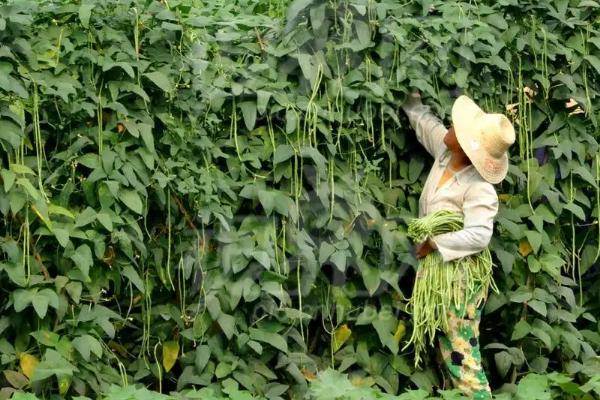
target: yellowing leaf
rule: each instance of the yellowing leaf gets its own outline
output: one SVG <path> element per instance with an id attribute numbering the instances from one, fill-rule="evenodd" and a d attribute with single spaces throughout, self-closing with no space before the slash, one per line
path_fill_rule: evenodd
<path id="1" fill-rule="evenodd" d="M 20 362 L 20 366 L 24 374 L 27 378 L 31 379 L 32 376 L 35 369 L 39 365 L 39 360 L 35 356 L 25 353 L 21 353 L 19 358 Z"/>
<path id="2" fill-rule="evenodd" d="M 304 367 L 301 371 L 305 379 L 310 382 L 315 380 L 317 377 L 315 373 L 305 368 Z"/>
<path id="3" fill-rule="evenodd" d="M 401 341 L 406 332 L 406 328 L 405 323 L 403 320 L 400 320 L 398 324 L 397 328 L 394 334 L 394 340 L 398 343 Z"/>
<path id="4" fill-rule="evenodd" d="M 365 384 L 365 378 L 364 378 L 360 376 L 353 376 L 351 380 L 352 385 L 357 386 L 361 386 Z"/>
<path id="5" fill-rule="evenodd" d="M 370 376 L 368 376 L 364 377 L 359 375 L 356 375 L 351 378 L 351 382 L 353 386 L 360 387 L 369 387 L 375 384 L 375 380 Z"/>
<path id="6" fill-rule="evenodd" d="M 62 215 L 74 220 L 76 218 L 75 217 L 71 211 L 63 207 L 53 204 L 49 204 L 48 207 L 48 213 L 51 214 L 58 215 Z"/>
<path id="7" fill-rule="evenodd" d="M 519 244 L 519 253 L 524 257 L 528 256 L 533 250 L 528 240 L 524 238 L 524 239 L 521 240 Z"/>
<path id="8" fill-rule="evenodd" d="M 31 208 L 34 212 L 44 223 L 48 228 L 48 229 L 52 230 L 52 224 L 47 215 L 47 213 L 42 213 L 36 206 L 32 204 L 31 207 Z"/>
<path id="9" fill-rule="evenodd" d="M 508 194 L 502 194 L 498 195 L 498 197 L 501 202 L 506 203 L 512 198 L 512 195 Z"/>
<path id="10" fill-rule="evenodd" d="M 71 376 L 66 375 L 62 375 L 58 377 L 58 381 L 59 393 L 61 396 L 65 396 L 69 389 L 71 385 Z"/>
<path id="11" fill-rule="evenodd" d="M 163 361 L 162 359 L 163 366 L 166 372 L 170 371 L 174 365 L 178 357 L 180 346 L 178 341 L 168 341 L 163 343 Z"/>
<path id="12" fill-rule="evenodd" d="M 352 332 L 350 328 L 345 323 L 335 330 L 333 337 L 333 352 L 337 352 L 350 337 Z"/>

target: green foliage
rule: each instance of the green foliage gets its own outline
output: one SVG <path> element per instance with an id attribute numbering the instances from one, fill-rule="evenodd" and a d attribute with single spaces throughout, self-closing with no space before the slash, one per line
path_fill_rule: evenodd
<path id="1" fill-rule="evenodd" d="M 408 391 L 398 396 L 387 394 L 380 391 L 368 381 L 356 376 L 351 381 L 349 376 L 328 368 L 319 374 L 317 378 L 311 383 L 306 398 L 313 400 L 369 400 L 373 399 L 426 400 L 440 399 L 447 400 L 458 400 L 467 399 L 457 389 L 440 391 L 439 396 L 430 395 L 427 391 L 421 389 Z M 519 399 L 532 399 L 536 400 L 562 398 L 571 394 L 577 394 L 580 399 L 592 399 L 592 392 L 599 393 L 598 378 L 592 378 L 588 383 L 579 387 L 573 383 L 571 378 L 563 374 L 554 373 L 546 375 L 531 374 L 525 376 L 511 391 L 507 390 L 494 395 L 494 399 L 502 400 Z M 124 387 L 112 386 L 107 393 L 103 394 L 98 397 L 103 400 L 168 400 L 191 399 L 216 400 L 243 400 L 264 399 L 264 397 L 257 397 L 245 390 L 239 390 L 236 384 L 226 386 L 221 394 L 216 394 L 212 389 L 188 390 L 167 395 L 151 391 L 146 388 L 130 386 Z M 16 392 L 10 399 L 17 400 L 36 400 L 39 398 L 30 393 Z M 78 396 L 76 400 L 88 400 L 88 397 Z"/>
<path id="2" fill-rule="evenodd" d="M 326 370 L 320 374 L 317 380 L 310 385 L 309 398 L 315 400 L 323 400 L 328 399 L 345 400 L 390 399 L 410 400 L 443 399 L 448 400 L 455 399 L 467 399 L 457 389 L 440 391 L 439 396 L 433 396 L 421 389 L 408 391 L 398 396 L 394 396 L 383 393 L 364 382 L 353 384 L 348 376 L 333 370 Z M 597 378 L 592 378 L 584 385 L 579 387 L 565 374 L 553 373 L 546 375 L 532 373 L 527 375 L 515 386 L 501 391 L 493 396 L 497 400 L 523 399 L 534 399 L 538 400 L 545 399 L 568 398 L 570 394 L 582 399 L 593 399 L 592 394 L 597 393 Z M 360 379 L 355 378 L 358 383 Z M 591 389 L 595 385 L 596 389 Z"/>
<path id="3" fill-rule="evenodd" d="M 498 189 L 502 203 L 491 249 L 498 266 L 495 278 L 501 292 L 488 299 L 482 327 L 483 357 L 493 385 L 529 397 L 558 390 L 575 399 L 597 390 L 597 353 L 600 349 L 598 280 L 600 181 L 598 106 L 600 34 L 596 23 L 600 12 L 597 2 L 572 0 L 471 2 L 366 0 L 347 1 L 153 0 L 46 1 L 12 0 L 0 4 L 0 210 L 3 232 L 0 242 L 0 365 L 0 399 L 18 391 L 91 397 L 137 383 L 162 393 L 202 386 L 215 397 L 233 390 L 271 399 L 304 396 L 316 372 L 330 367 L 358 375 L 390 395 L 415 386 L 427 393 L 441 385 L 433 358 L 422 372 L 412 369 L 412 353 L 399 352 L 409 320 L 404 312 L 415 263 L 404 222 L 417 213 L 419 191 L 429 163 L 398 109 L 408 91 L 417 88 L 441 116 L 447 117 L 455 93 L 464 91 L 490 111 L 510 113 L 518 132 L 508 178 Z M 515 387 L 518 377 L 529 370 L 542 374 Z M 147 396 L 132 389 L 125 397 Z"/>

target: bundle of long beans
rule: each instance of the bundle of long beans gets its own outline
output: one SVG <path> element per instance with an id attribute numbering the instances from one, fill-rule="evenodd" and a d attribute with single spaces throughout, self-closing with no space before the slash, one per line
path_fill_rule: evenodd
<path id="1" fill-rule="evenodd" d="M 490 251 L 486 249 L 477 254 L 448 262 L 444 262 L 439 252 L 432 252 L 420 260 L 411 299 L 408 304 L 408 311 L 412 314 L 413 324 L 413 331 L 410 339 L 405 348 L 413 343 L 415 350 L 415 365 L 419 365 L 422 353 L 428 344 L 433 346 L 436 330 L 440 329 L 445 332 L 448 328 L 448 310 L 453 307 L 458 310 L 466 310 L 464 304 L 468 301 L 475 301 L 478 307 L 481 303 L 490 288 L 497 291 L 492 274 L 492 261 Z M 463 216 L 459 213 L 447 211 L 440 211 L 418 219 L 411 221 L 408 228 L 408 235 L 414 242 L 419 243 L 438 235 L 463 229 Z"/>

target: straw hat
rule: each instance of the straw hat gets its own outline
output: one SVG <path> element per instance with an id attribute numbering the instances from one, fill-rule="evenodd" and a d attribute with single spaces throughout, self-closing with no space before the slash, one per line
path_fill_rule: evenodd
<path id="1" fill-rule="evenodd" d="M 452 120 L 458 142 L 476 169 L 485 180 L 493 184 L 501 182 L 506 176 L 508 169 L 508 156 L 507 151 L 509 147 L 515 140 L 515 132 L 513 126 L 505 115 L 486 113 L 473 102 L 469 97 L 462 95 L 455 100 L 452 110 Z"/>

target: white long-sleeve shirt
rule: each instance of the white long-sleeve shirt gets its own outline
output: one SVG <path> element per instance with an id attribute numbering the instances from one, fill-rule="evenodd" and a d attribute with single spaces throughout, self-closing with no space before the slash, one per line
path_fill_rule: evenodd
<path id="1" fill-rule="evenodd" d="M 489 244 L 493 231 L 493 220 L 498 210 L 498 198 L 493 185 L 484 180 L 472 165 L 461 170 L 443 184 L 440 188 L 436 188 L 448 164 L 451 155 L 443 141 L 447 130 L 442 123 L 431 111 L 429 107 L 421 103 L 418 96 L 402 106 L 409 119 L 411 125 L 415 131 L 419 141 L 435 159 L 434 164 L 425 183 L 419 202 L 419 217 L 443 210 L 460 212 L 464 217 L 464 229 L 457 231 L 439 235 L 431 238 L 446 262 L 480 252 Z"/>

